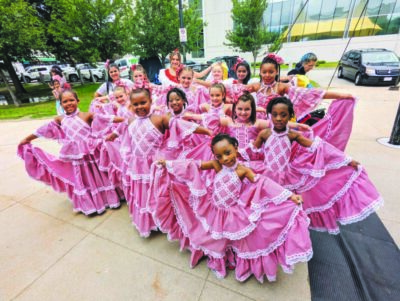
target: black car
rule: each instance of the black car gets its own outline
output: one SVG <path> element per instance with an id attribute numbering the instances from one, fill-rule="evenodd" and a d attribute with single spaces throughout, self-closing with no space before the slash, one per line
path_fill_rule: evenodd
<path id="1" fill-rule="evenodd" d="M 354 80 L 355 85 L 368 84 L 380 85 L 381 84 L 388 84 L 392 85 L 398 83 L 400 75 L 400 61 L 396 54 L 390 50 L 373 48 L 367 49 L 352 50 L 345 53 L 339 62 L 338 75 L 339 79 L 345 77 Z"/>

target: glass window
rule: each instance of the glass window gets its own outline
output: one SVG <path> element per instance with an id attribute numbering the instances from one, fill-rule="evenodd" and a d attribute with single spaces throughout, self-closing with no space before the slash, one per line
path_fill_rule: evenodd
<path id="1" fill-rule="evenodd" d="M 387 34 L 398 34 L 400 31 L 400 13 L 396 13 L 391 16 L 391 19 L 387 29 Z M 400 4 L 400 1 L 399 2 Z"/>
<path id="2" fill-rule="evenodd" d="M 389 63 L 395 63 L 399 62 L 399 60 L 394 53 L 387 51 L 383 51 L 379 52 L 370 52 L 364 53 L 362 54 L 363 62 L 374 63 L 384 63 L 382 62 Z"/>

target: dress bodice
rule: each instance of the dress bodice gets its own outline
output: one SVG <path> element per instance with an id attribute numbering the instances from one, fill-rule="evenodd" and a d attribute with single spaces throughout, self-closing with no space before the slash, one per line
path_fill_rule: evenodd
<path id="1" fill-rule="evenodd" d="M 240 194 L 242 183 L 237 174 L 236 169 L 238 164 L 237 162 L 234 166 L 230 167 L 222 166 L 222 170 L 216 174 L 213 186 L 212 201 L 217 207 L 226 209 L 232 206 L 238 202 Z"/>
<path id="2" fill-rule="evenodd" d="M 245 124 L 237 123 L 236 122 L 235 126 L 228 126 L 226 131 L 230 136 L 234 137 L 238 140 L 239 144 L 239 149 L 242 149 L 246 147 L 249 143 L 251 141 L 256 139 L 259 132 L 259 131 L 257 127 L 253 125 L 247 126 Z"/>
<path id="3" fill-rule="evenodd" d="M 269 171 L 273 171 L 279 173 L 286 170 L 288 166 L 291 153 L 291 144 L 290 140 L 288 136 L 288 127 L 284 132 L 278 133 L 273 130 L 271 135 L 265 143 L 263 149 L 265 157 L 264 162 L 266 166 Z"/>
<path id="4" fill-rule="evenodd" d="M 259 89 L 256 94 L 257 98 L 257 106 L 260 107 L 266 108 L 269 102 L 274 98 L 280 96 L 277 90 L 278 86 L 277 82 L 275 82 L 271 85 L 267 85 L 262 82 L 261 83 L 260 89 Z"/>
<path id="5" fill-rule="evenodd" d="M 64 115 L 66 116 L 62 119 L 61 126 L 61 127 L 65 134 L 67 140 L 76 141 L 83 141 L 87 139 L 87 138 L 91 136 L 91 127 L 84 121 L 78 116 L 79 111 L 77 110 L 74 114 L 70 115 Z"/>
<path id="6" fill-rule="evenodd" d="M 156 151 L 161 145 L 163 141 L 163 135 L 153 124 L 150 119 L 150 116 L 135 119 L 129 127 L 129 133 L 135 143 L 132 143 L 132 154 L 138 157 L 142 157 L 150 155 Z"/>

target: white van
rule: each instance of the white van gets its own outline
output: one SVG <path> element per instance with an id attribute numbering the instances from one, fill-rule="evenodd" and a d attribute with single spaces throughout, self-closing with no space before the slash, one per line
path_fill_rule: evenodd
<path id="1" fill-rule="evenodd" d="M 119 68 L 121 78 L 129 78 L 130 72 L 130 67 L 135 64 L 139 64 L 139 57 L 135 56 L 126 56 L 126 57 L 116 60 L 115 63 Z"/>

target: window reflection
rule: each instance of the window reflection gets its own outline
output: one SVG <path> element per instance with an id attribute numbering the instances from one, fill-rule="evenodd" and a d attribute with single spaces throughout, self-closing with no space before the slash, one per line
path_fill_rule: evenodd
<path id="1" fill-rule="evenodd" d="M 366 36 L 375 35 L 395 34 L 399 33 L 400 23 L 400 1 L 392 0 L 311 0 L 307 2 L 304 0 L 270 0 L 266 11 L 264 14 L 264 23 L 269 31 L 282 33 L 287 39 L 287 41 L 300 41 L 328 39 Z M 293 24 L 290 33 L 287 29 Z"/>

